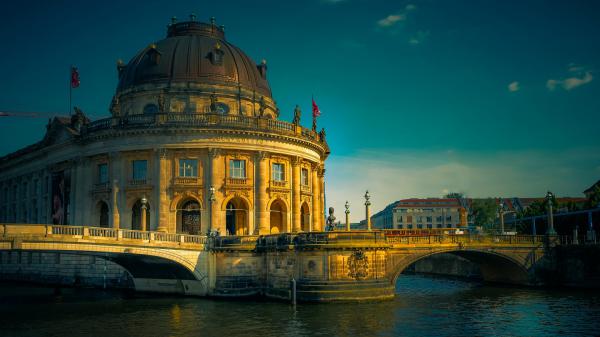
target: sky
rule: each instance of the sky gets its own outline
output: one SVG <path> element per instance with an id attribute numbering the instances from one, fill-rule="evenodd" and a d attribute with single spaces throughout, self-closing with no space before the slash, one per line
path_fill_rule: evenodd
<path id="1" fill-rule="evenodd" d="M 204 22 L 214 15 L 218 24 L 226 25 L 226 38 L 256 61 L 267 59 L 269 84 L 281 113 L 280 119 L 292 121 L 294 105 L 299 104 L 304 112 L 303 125 L 310 127 L 311 95 L 323 112 L 317 124 L 326 129 L 331 154 L 326 163 L 326 205 L 335 207 L 338 220 L 343 218 L 343 202 L 350 201 L 352 222 L 364 218 L 364 192 L 369 188 L 374 213 L 397 199 L 413 197 L 439 197 L 448 192 L 461 192 L 470 197 L 511 196 L 528 197 L 543 196 L 548 189 L 560 196 L 582 196 L 582 191 L 600 178 L 600 85 L 597 80 L 600 60 L 600 1 L 480 0 L 414 0 L 404 1 L 364 0 L 244 1 L 20 1 L 4 2 L 0 20 L 2 78 L 0 82 L 0 111 L 43 112 L 44 118 L 0 117 L 0 156 L 42 139 L 48 116 L 67 113 L 70 64 L 78 66 L 82 85 L 73 92 L 73 102 L 93 119 L 105 117 L 117 83 L 116 60 L 128 61 L 139 49 L 163 38 L 172 15 L 184 20 L 193 12 Z"/>

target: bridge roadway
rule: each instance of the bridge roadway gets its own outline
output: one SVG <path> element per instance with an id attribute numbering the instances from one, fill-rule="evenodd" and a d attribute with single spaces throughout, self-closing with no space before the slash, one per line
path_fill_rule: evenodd
<path id="1" fill-rule="evenodd" d="M 437 235 L 394 236 L 384 231 L 371 231 L 291 233 L 261 236 L 230 236 L 211 238 L 201 236 L 104 228 L 46 225 L 0 224 L 0 273 L 4 279 L 30 272 L 29 281 L 55 270 L 63 270 L 58 274 L 66 276 L 58 283 L 67 284 L 73 280 L 67 269 L 78 260 L 58 259 L 49 267 L 42 258 L 31 260 L 34 253 L 62 256 L 83 256 L 107 261 L 122 268 L 137 291 L 171 293 L 201 296 L 236 297 L 241 296 L 265 296 L 284 299 L 290 298 L 294 279 L 298 300 L 304 301 L 367 300 L 392 298 L 394 294 L 396 280 L 405 268 L 419 260 L 435 254 L 448 253 L 463 257 L 479 265 L 484 280 L 516 284 L 533 285 L 537 283 L 535 269 L 551 247 L 560 244 L 560 237 L 520 235 Z M 76 268 L 76 278 L 87 277 L 86 272 Z"/>

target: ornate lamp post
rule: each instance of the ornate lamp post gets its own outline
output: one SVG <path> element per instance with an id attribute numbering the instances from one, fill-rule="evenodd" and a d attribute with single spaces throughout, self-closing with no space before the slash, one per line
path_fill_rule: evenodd
<path id="1" fill-rule="evenodd" d="M 548 204 L 548 229 L 546 234 L 549 235 L 555 235 L 557 234 L 554 228 L 553 215 L 553 211 L 552 200 L 554 196 L 553 196 L 552 192 L 548 191 L 546 195 L 546 197 Z"/>
<path id="2" fill-rule="evenodd" d="M 209 190 L 209 204 L 210 202 L 209 209 L 209 219 L 210 219 L 209 223 L 210 225 L 208 231 L 209 235 L 213 228 L 213 219 L 212 215 L 213 211 L 213 205 L 216 200 L 215 194 L 215 190 L 214 186 L 211 186 Z"/>
<path id="3" fill-rule="evenodd" d="M 349 218 L 350 212 L 349 208 L 350 206 L 348 201 L 346 201 L 345 205 L 346 223 L 346 230 L 349 231 L 351 230 L 350 226 L 350 222 Z"/>
<path id="4" fill-rule="evenodd" d="M 500 227 L 501 235 L 503 235 L 505 231 L 504 224 L 504 202 L 502 198 L 500 198 L 499 203 L 499 209 Z"/>
<path id="5" fill-rule="evenodd" d="M 146 223 L 147 219 L 146 215 L 147 207 L 147 199 L 145 195 L 144 195 L 141 200 L 141 229 L 142 231 L 146 231 L 147 229 L 147 225 Z"/>
<path id="6" fill-rule="evenodd" d="M 371 231 L 372 230 L 371 226 L 370 209 L 371 202 L 370 201 L 370 195 L 368 191 L 369 190 L 367 190 L 364 196 L 365 200 L 366 214 L 367 230 Z"/>

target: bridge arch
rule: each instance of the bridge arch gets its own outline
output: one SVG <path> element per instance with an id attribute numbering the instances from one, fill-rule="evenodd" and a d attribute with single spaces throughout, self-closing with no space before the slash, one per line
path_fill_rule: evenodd
<path id="1" fill-rule="evenodd" d="M 444 254 L 449 254 L 461 257 L 473 263 L 479 267 L 483 280 L 487 282 L 505 283 L 512 284 L 529 284 L 530 279 L 528 269 L 524 263 L 505 253 L 492 250 L 472 249 L 445 249 L 441 250 L 429 251 L 423 253 L 407 254 L 391 267 L 391 271 L 392 277 L 389 278 L 394 286 L 397 282 L 398 278 L 406 268 L 419 261 L 435 255 Z"/>

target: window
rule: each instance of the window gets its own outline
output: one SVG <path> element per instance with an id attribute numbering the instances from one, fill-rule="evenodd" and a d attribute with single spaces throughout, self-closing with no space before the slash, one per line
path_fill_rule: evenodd
<path id="1" fill-rule="evenodd" d="M 285 180 L 284 169 L 284 164 L 276 163 L 274 163 L 272 169 L 272 178 L 274 181 L 278 181 L 280 182 Z"/>
<path id="2" fill-rule="evenodd" d="M 191 177 L 196 178 L 198 175 L 198 161 L 195 159 L 180 159 L 179 162 L 179 177 Z"/>
<path id="3" fill-rule="evenodd" d="M 417 216 L 417 222 L 421 223 L 422 221 L 423 223 L 423 217 L 421 216 Z"/>
<path id="4" fill-rule="evenodd" d="M 427 224 L 427 228 L 430 229 L 434 228 L 433 227 L 433 225 L 431 224 Z"/>
<path id="5" fill-rule="evenodd" d="M 437 222 L 442 222 L 443 220 L 442 221 L 442 216 L 437 216 L 436 219 Z"/>
<path id="6" fill-rule="evenodd" d="M 442 224 L 438 223 L 437 226 L 437 228 L 442 228 Z"/>
<path id="7" fill-rule="evenodd" d="M 426 219 L 427 222 L 431 223 L 432 221 L 432 216 L 427 216 Z"/>
<path id="8" fill-rule="evenodd" d="M 98 164 L 98 182 L 99 184 L 103 184 L 108 183 L 108 167 L 107 163 L 100 163 L 102 164 Z"/>
<path id="9" fill-rule="evenodd" d="M 417 228 L 420 229 L 424 228 L 423 227 L 423 224 L 417 224 Z"/>
<path id="10" fill-rule="evenodd" d="M 133 174 L 133 180 L 145 180 L 147 175 L 147 160 L 135 160 L 132 162 Z"/>
<path id="11" fill-rule="evenodd" d="M 446 220 L 447 222 L 451 222 L 452 221 L 452 217 L 453 216 L 450 215 L 446 216 Z"/>
<path id="12" fill-rule="evenodd" d="M 402 223 L 403 221 L 403 217 L 402 216 L 398 216 L 397 221 L 398 223 Z"/>
<path id="13" fill-rule="evenodd" d="M 407 221 L 405 222 L 412 223 L 412 216 L 407 216 Z"/>
<path id="14" fill-rule="evenodd" d="M 398 229 L 403 229 L 403 225 L 401 223 L 399 226 L 398 224 Z"/>
<path id="15" fill-rule="evenodd" d="M 413 227 L 413 225 L 412 224 L 408 224 L 407 227 L 407 229 L 412 229 Z"/>
<path id="16" fill-rule="evenodd" d="M 304 168 L 302 168 L 301 171 L 301 184 L 305 186 L 308 186 L 309 184 L 308 173 L 308 169 Z"/>
<path id="17" fill-rule="evenodd" d="M 229 163 L 230 164 L 229 169 L 229 174 L 230 178 L 243 179 L 247 178 L 246 177 L 245 164 L 245 160 L 232 159 Z"/>

